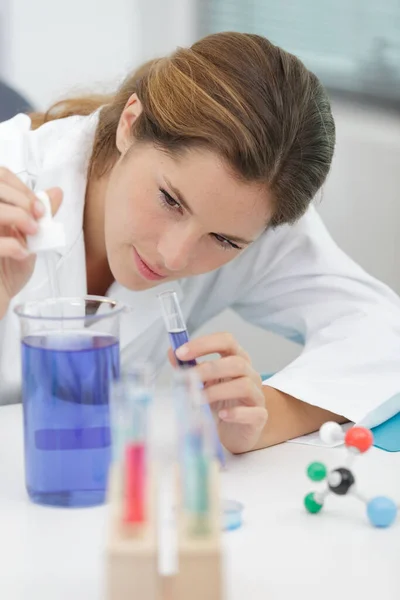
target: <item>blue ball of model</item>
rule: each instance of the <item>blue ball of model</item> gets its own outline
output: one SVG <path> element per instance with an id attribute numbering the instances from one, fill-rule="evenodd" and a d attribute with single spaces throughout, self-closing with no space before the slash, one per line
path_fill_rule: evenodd
<path id="1" fill-rule="evenodd" d="M 367 515 L 372 525 L 376 527 L 388 527 L 395 521 L 397 513 L 397 507 L 394 501 L 388 497 L 378 496 L 368 501 L 367 506 Z"/>

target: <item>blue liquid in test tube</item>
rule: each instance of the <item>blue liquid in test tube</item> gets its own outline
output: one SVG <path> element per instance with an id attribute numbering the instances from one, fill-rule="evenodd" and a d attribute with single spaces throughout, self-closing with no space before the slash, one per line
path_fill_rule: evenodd
<path id="1" fill-rule="evenodd" d="M 177 330 L 169 331 L 168 332 L 172 348 L 175 351 L 181 346 L 190 340 L 189 339 L 188 334 L 186 329 Z M 185 361 L 179 360 L 176 356 L 176 359 L 179 365 L 184 368 L 193 367 L 197 364 L 195 360 Z"/>
<path id="2" fill-rule="evenodd" d="M 165 324 L 169 335 L 171 346 L 175 352 L 181 346 L 189 341 L 189 337 L 176 292 L 172 291 L 168 291 L 159 295 Z M 204 409 L 208 414 L 214 426 L 214 438 L 218 460 L 223 467 L 226 463 L 224 450 L 220 441 L 212 412 L 209 404 L 205 404 Z M 180 361 L 177 356 L 176 359 L 181 368 L 190 368 L 197 365 L 196 360 L 184 361 Z"/>

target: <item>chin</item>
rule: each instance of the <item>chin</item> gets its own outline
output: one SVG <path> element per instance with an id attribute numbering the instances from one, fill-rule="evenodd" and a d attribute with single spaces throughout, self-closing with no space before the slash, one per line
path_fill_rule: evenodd
<path id="1" fill-rule="evenodd" d="M 157 285 L 160 285 L 160 282 L 154 282 L 143 280 L 135 279 L 130 285 L 126 285 L 127 288 L 133 291 L 142 291 L 153 288 L 157 287 Z"/>
<path id="2" fill-rule="evenodd" d="M 114 279 L 118 283 L 125 288 L 134 291 L 142 291 L 154 288 L 164 283 L 172 280 L 172 278 L 165 278 L 158 280 L 145 279 L 135 268 L 134 261 L 123 252 L 121 252 L 116 255 L 109 257 L 109 266 Z M 131 250 L 129 247 L 129 252 L 131 255 Z"/>
<path id="3" fill-rule="evenodd" d="M 129 269 L 129 262 L 126 253 L 120 251 L 116 253 L 114 252 L 109 253 L 108 260 L 110 269 L 115 282 L 127 289 L 134 291 L 139 291 L 144 290 L 150 287 L 147 281 L 143 279 L 131 269 Z"/>
<path id="4" fill-rule="evenodd" d="M 116 274 L 115 279 L 120 285 L 132 291 L 142 291 L 154 287 L 151 281 L 147 281 L 141 278 L 135 274 L 129 273 L 122 273 L 120 272 Z"/>

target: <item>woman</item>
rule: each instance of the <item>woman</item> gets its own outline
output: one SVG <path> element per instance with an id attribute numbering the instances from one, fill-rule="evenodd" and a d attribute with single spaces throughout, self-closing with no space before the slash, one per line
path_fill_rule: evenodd
<path id="1" fill-rule="evenodd" d="M 25 237 L 36 230 L 40 209 L 33 192 L 48 189 L 57 218 L 66 227 L 67 247 L 59 254 L 58 271 L 62 295 L 104 294 L 136 306 L 135 317 L 128 317 L 122 328 L 122 364 L 149 358 L 159 367 L 167 354 L 167 341 L 155 297 L 164 287 L 176 287 L 191 331 L 229 305 L 253 323 L 304 344 L 302 355 L 263 385 L 246 352 L 227 332 L 196 338 L 180 350 L 184 360 L 217 354 L 220 358 L 203 362 L 197 367 L 218 422 L 221 439 L 227 450 L 238 453 L 266 447 L 315 430 L 326 420 L 363 420 L 398 390 L 397 360 L 400 355 L 400 302 L 395 294 L 365 273 L 335 246 L 310 204 L 328 175 L 334 149 L 335 128 L 327 96 L 318 79 L 297 59 L 260 36 L 220 32 L 160 60 L 152 61 L 127 80 L 114 96 L 70 100 L 60 104 L 45 115 L 19 116 L 0 128 L 0 226 L 0 373 L 3 391 L 20 386 L 17 320 L 11 311 L 16 302 L 50 293 L 42 262 L 26 254 Z"/>

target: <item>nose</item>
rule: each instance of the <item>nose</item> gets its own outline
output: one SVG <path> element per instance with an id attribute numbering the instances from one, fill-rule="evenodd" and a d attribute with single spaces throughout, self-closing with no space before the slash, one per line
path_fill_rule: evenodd
<path id="1" fill-rule="evenodd" d="M 184 271 L 191 262 L 198 242 L 198 238 L 194 233 L 183 227 L 174 227 L 166 231 L 160 239 L 158 246 L 158 251 L 163 260 L 166 270 L 173 272 Z"/>

